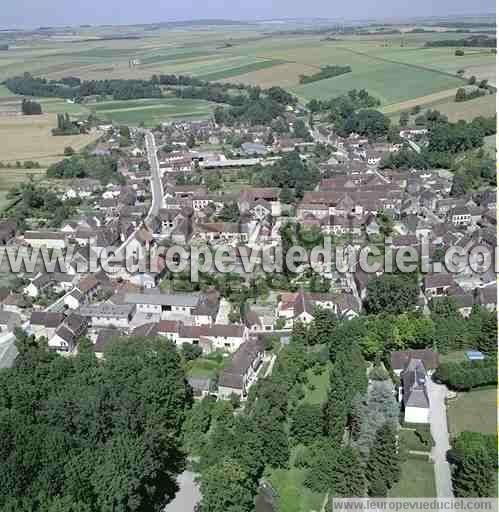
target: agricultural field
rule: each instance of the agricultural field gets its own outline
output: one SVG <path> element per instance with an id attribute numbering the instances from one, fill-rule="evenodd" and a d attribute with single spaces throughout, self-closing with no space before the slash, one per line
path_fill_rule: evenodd
<path id="1" fill-rule="evenodd" d="M 51 129 L 56 126 L 56 114 L 44 114 L 39 116 L 0 116 L 0 136 L 2 143 L 0 150 L 0 162 L 14 166 L 16 162 L 33 161 L 37 162 L 42 166 L 38 169 L 0 168 L 0 190 L 7 190 L 16 184 L 25 180 L 30 175 L 39 176 L 44 174 L 45 168 L 62 158 L 65 146 L 70 146 L 77 150 L 94 141 L 98 136 L 97 132 L 93 134 L 55 137 L 51 133 Z"/>
<path id="2" fill-rule="evenodd" d="M 495 57 L 488 49 L 465 49 L 465 56 L 455 57 L 453 48 L 423 48 L 427 41 L 456 37 L 455 34 L 436 33 L 387 35 L 368 35 L 346 36 L 333 41 L 325 41 L 323 36 L 306 34 L 290 36 L 265 31 L 257 24 L 226 27 L 214 27 L 197 30 L 142 30 L 137 27 L 126 27 L 126 34 L 132 34 L 135 39 L 103 40 L 98 36 L 109 37 L 109 29 L 83 29 L 76 34 L 37 40 L 22 40 L 12 49 L 0 55 L 0 80 L 26 71 L 54 79 L 70 75 L 88 79 L 119 78 L 147 78 L 156 73 L 188 74 L 215 81 L 222 80 L 265 86 L 280 85 L 289 89 L 305 101 L 314 98 L 326 99 L 343 93 L 353 88 L 366 88 L 394 112 L 407 107 L 397 104 L 416 101 L 421 105 L 450 98 L 465 81 L 455 75 L 459 69 L 464 69 L 466 76 L 476 75 L 480 79 L 488 78 L 493 83 L 495 76 Z M 299 75 L 314 73 L 326 64 L 351 65 L 352 73 L 300 86 Z M 115 113 L 120 121 L 137 120 L 139 113 Z M 197 107 L 189 105 L 177 113 L 187 117 L 198 114 Z M 0 97 L 9 95 L 8 91 L 0 89 Z M 55 104 L 47 108 L 59 108 Z"/>
<path id="3" fill-rule="evenodd" d="M 497 429 L 497 388 L 491 388 L 492 389 L 475 390 L 458 394 L 457 398 L 453 399 L 448 402 L 447 412 L 450 432 L 452 437 L 466 430 L 470 431 L 486 433 L 496 433 Z"/>
<path id="4" fill-rule="evenodd" d="M 163 121 L 175 119 L 204 118 L 210 116 L 213 110 L 216 105 L 212 103 L 202 100 L 190 99 L 181 99 L 174 97 L 166 97 L 168 98 L 121 101 L 105 101 L 87 105 L 88 109 L 94 112 L 102 120 L 131 125 L 137 125 L 143 122 L 145 127 L 152 127 L 157 125 Z"/>
<path id="5" fill-rule="evenodd" d="M 423 110 L 428 109 L 437 109 L 448 117 L 451 122 L 455 122 L 461 119 L 468 120 L 478 116 L 490 116 L 495 112 L 496 95 L 488 95 L 471 100 L 462 102 L 454 102 L 455 96 L 457 88 L 409 101 L 393 104 L 383 108 L 382 111 L 394 121 L 398 120 L 400 113 L 404 111 L 410 111 L 413 107 L 417 105 L 421 106 Z"/>

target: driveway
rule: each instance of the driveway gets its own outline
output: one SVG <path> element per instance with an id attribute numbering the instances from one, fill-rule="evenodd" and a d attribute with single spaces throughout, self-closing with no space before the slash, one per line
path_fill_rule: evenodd
<path id="1" fill-rule="evenodd" d="M 438 498 L 446 498 L 453 497 L 450 466 L 446 458 L 447 451 L 450 449 L 449 436 L 447 423 L 445 397 L 448 391 L 446 385 L 437 384 L 430 379 L 428 387 L 430 406 L 430 421 L 431 431 L 435 444 L 432 450 L 431 455 L 434 462 L 434 466 L 436 489 Z"/>

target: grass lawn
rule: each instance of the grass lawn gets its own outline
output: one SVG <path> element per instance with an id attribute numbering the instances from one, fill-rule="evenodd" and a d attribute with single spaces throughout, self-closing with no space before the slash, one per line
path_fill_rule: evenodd
<path id="1" fill-rule="evenodd" d="M 453 399 L 448 402 L 447 411 L 450 433 L 453 436 L 467 430 L 477 432 L 495 434 L 497 430 L 497 388 L 491 388 L 489 389 L 475 390 L 468 392 L 458 393 L 457 399 Z"/>
<path id="2" fill-rule="evenodd" d="M 321 494 L 313 492 L 304 486 L 305 470 L 295 468 L 288 470 L 280 469 L 274 470 L 268 479 L 274 489 L 278 495 L 276 512 L 303 512 L 320 511 L 325 497 Z"/>
<path id="3" fill-rule="evenodd" d="M 436 497 L 436 493 L 434 477 L 434 471 L 433 464 L 429 461 L 412 458 L 410 458 L 402 464 L 401 480 L 389 491 L 389 497 L 412 498 Z"/>
<path id="4" fill-rule="evenodd" d="M 400 440 L 404 447 L 408 450 L 421 451 L 428 452 L 431 450 L 431 446 L 426 446 L 428 445 L 423 444 L 419 438 L 413 430 L 406 429 L 402 429 L 400 432 Z"/>
<path id="5" fill-rule="evenodd" d="M 307 370 L 308 377 L 308 381 L 313 387 L 309 387 L 309 385 L 305 385 L 305 397 L 303 398 L 303 402 L 311 404 L 321 404 L 326 400 L 329 387 L 329 371 L 330 367 L 328 366 L 321 374 L 315 375 L 311 369 Z"/>
<path id="6" fill-rule="evenodd" d="M 201 357 L 192 361 L 187 364 L 187 371 L 188 377 L 203 378 L 215 378 L 218 373 L 222 370 L 225 365 L 229 360 L 229 358 L 225 358 L 221 361 L 219 361 L 214 358 Z"/>

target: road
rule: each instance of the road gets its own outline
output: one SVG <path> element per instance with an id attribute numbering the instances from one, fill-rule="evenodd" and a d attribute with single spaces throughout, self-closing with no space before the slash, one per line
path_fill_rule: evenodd
<path id="1" fill-rule="evenodd" d="M 147 131 L 145 134 L 145 138 L 146 146 L 151 173 L 152 202 L 151 207 L 146 220 L 149 220 L 158 214 L 160 209 L 164 206 L 164 193 L 160 170 L 159 162 L 157 156 L 157 149 L 154 136 L 151 132 Z"/>
<path id="2" fill-rule="evenodd" d="M 151 183 L 152 199 L 151 206 L 144 222 L 147 224 L 157 215 L 164 204 L 164 193 L 159 163 L 157 156 L 157 149 L 154 137 L 151 131 L 145 131 L 145 139 L 147 154 L 151 172 Z M 140 227 L 140 225 L 119 248 L 116 252 L 118 254 L 125 250 L 128 245 L 135 236 Z"/>
<path id="3" fill-rule="evenodd" d="M 445 385 L 435 383 L 430 378 L 428 386 L 430 406 L 430 421 L 431 433 L 435 442 L 431 455 L 434 462 L 434 466 L 436 489 L 438 498 L 446 498 L 453 497 L 453 493 L 450 466 L 446 459 L 447 452 L 450 448 L 449 437 L 447 422 L 445 398 L 448 390 Z"/>

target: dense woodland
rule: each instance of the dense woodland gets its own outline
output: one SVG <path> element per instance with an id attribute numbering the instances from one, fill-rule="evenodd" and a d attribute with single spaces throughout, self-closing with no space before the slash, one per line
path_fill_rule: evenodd
<path id="1" fill-rule="evenodd" d="M 175 476 L 184 468 L 184 456 L 181 450 L 180 437 L 186 410 L 191 405 L 191 394 L 174 344 L 163 339 L 147 338 L 122 338 L 107 350 L 105 363 L 99 363 L 92 352 L 84 348 L 76 358 L 65 358 L 47 351 L 46 340 L 36 342 L 33 337 L 17 332 L 17 345 L 20 352 L 14 367 L 0 371 L 0 431 L 1 435 L 0 506 L 3 512 L 64 511 L 99 512 L 160 511 L 176 491 Z"/>

